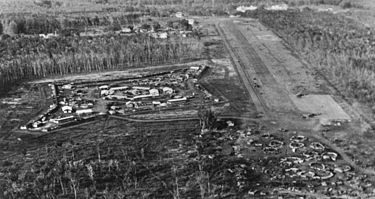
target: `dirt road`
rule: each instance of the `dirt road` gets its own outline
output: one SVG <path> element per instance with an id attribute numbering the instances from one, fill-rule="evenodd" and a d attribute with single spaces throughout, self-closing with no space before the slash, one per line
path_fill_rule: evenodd
<path id="1" fill-rule="evenodd" d="M 230 44 L 228 40 L 229 40 L 227 36 L 224 32 L 222 27 L 220 25 L 216 24 L 216 26 L 219 32 L 224 39 L 225 41 L 226 48 L 227 48 L 230 55 L 230 57 L 232 61 L 235 66 L 235 68 L 241 79 L 241 80 L 249 94 L 258 112 L 266 114 L 267 107 L 263 102 L 263 101 L 260 96 L 260 95 L 255 89 L 252 83 L 251 77 L 249 77 L 247 73 L 246 74 L 244 70 L 245 66 L 244 66 L 240 56 L 236 53 L 235 52 L 233 48 Z"/>
<path id="2" fill-rule="evenodd" d="M 231 55 L 237 70 L 250 95 L 257 106 L 257 109 L 264 113 L 269 117 L 276 112 L 289 113 L 296 112 L 296 108 L 290 98 L 288 92 L 283 85 L 276 81 L 273 75 L 255 50 L 234 22 L 229 20 L 222 23 L 217 24 L 217 28 L 224 39 L 227 47 Z"/>
<path id="3" fill-rule="evenodd" d="M 306 67 L 306 63 L 291 52 L 282 42 L 280 38 L 256 21 L 238 20 L 226 19 L 216 23 L 217 29 L 223 39 L 231 57 L 231 59 L 241 79 L 253 101 L 256 106 L 258 112 L 262 112 L 270 119 L 286 124 L 296 118 L 300 118 L 304 111 L 300 108 L 306 106 L 318 110 L 324 107 L 340 107 L 337 113 L 329 113 L 334 121 L 335 116 L 339 117 L 343 110 L 352 118 L 351 126 L 358 124 L 354 120 L 358 121 L 360 120 L 347 106 L 343 107 L 341 102 L 328 104 L 321 104 L 325 101 L 316 104 L 305 102 L 299 98 L 295 97 L 295 94 L 303 91 L 305 94 L 317 97 L 322 96 L 332 96 L 335 100 L 339 98 L 338 94 L 330 90 L 328 80 L 316 78 L 310 68 Z M 375 175 L 375 171 L 370 168 L 364 168 L 358 165 L 347 155 L 345 150 L 338 147 L 327 139 L 322 137 L 319 132 L 314 131 L 315 127 L 308 122 L 315 119 L 303 121 L 296 120 L 294 129 L 311 129 L 310 136 L 308 133 L 304 135 L 314 137 L 338 152 L 355 170 L 368 175 Z M 321 125 L 318 121 L 315 125 Z"/>

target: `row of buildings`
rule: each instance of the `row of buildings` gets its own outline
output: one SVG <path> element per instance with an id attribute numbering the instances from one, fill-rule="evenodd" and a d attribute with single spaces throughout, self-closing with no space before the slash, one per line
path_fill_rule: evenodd
<path id="1" fill-rule="evenodd" d="M 163 109 L 168 109 L 176 107 L 180 108 L 189 104 L 191 100 L 204 101 L 199 98 L 206 99 L 209 92 L 198 86 L 198 79 L 207 67 L 198 65 L 182 69 L 150 75 L 143 76 L 136 79 L 130 79 L 122 81 L 116 80 L 110 80 L 106 82 L 98 83 L 93 82 L 79 83 L 50 84 L 51 96 L 53 99 L 53 103 L 50 108 L 30 122 L 26 125 L 20 128 L 24 130 L 46 131 L 57 128 L 61 126 L 77 123 L 100 116 L 111 114 L 129 115 L 141 111 L 153 111 Z"/>

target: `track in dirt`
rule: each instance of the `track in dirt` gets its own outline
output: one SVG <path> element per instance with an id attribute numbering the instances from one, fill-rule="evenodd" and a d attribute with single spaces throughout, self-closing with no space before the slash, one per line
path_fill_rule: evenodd
<path id="1" fill-rule="evenodd" d="M 284 87 L 279 83 L 276 80 L 265 64 L 238 27 L 231 21 L 227 21 L 217 24 L 217 28 L 224 39 L 227 47 L 237 71 L 241 78 L 259 112 L 264 112 L 268 116 L 272 115 L 271 111 L 292 112 L 296 111 L 296 108 Z M 256 85 L 257 81 L 261 83 L 261 85 Z"/>
<path id="2" fill-rule="evenodd" d="M 264 103 L 260 96 L 260 94 L 256 92 L 255 88 L 253 86 L 251 76 L 250 78 L 246 72 L 245 74 L 243 63 L 239 60 L 241 60 L 241 57 L 237 54 L 236 54 L 234 49 L 230 44 L 227 37 L 224 32 L 224 31 L 220 26 L 219 24 L 215 24 L 218 31 L 224 40 L 225 41 L 225 45 L 230 55 L 230 58 L 235 67 L 236 72 L 237 72 L 240 77 L 241 81 L 245 87 L 252 101 L 256 107 L 258 113 L 262 113 L 266 114 L 267 112 L 267 107 Z"/>

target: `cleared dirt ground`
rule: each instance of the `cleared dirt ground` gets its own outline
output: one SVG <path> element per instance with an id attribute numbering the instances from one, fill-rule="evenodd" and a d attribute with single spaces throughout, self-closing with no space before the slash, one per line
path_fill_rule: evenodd
<path id="1" fill-rule="evenodd" d="M 207 18 L 202 20 L 206 52 L 210 60 L 199 62 L 211 66 L 199 82 L 214 95 L 222 96 L 224 105 L 219 108 L 218 122 L 209 130 L 202 130 L 196 115 L 198 111 L 189 109 L 179 112 L 165 112 L 122 118 L 110 117 L 39 136 L 11 133 L 2 133 L 0 161 L 2 165 L 0 172 L 0 186 L 16 187 L 24 182 L 30 183 L 37 182 L 45 186 L 37 187 L 38 193 L 54 192 L 64 198 L 74 198 L 73 189 L 85 186 L 86 190 L 79 192 L 78 196 L 102 197 L 110 191 L 121 193 L 124 198 L 276 198 L 295 198 L 299 197 L 314 198 L 372 198 L 375 192 L 374 147 L 375 136 L 367 130 L 369 126 L 355 109 L 346 103 L 324 79 L 315 72 L 314 67 L 302 60 L 278 37 L 257 21 L 249 19 Z M 109 73 L 64 78 L 65 81 L 105 78 Z M 40 92 L 34 91 L 28 95 L 22 94 L 21 100 L 39 98 L 49 100 L 47 96 L 37 96 Z M 123 73 L 126 77 L 147 72 L 138 69 Z M 65 176 L 58 178 L 57 172 L 62 172 Z M 34 104 L 34 109 L 41 109 L 40 105 Z M 11 179 L 16 179 L 17 183 L 9 184 Z M 26 191 L 35 194 L 29 186 Z M 10 113 L 12 109 L 5 107 L 6 112 Z M 38 81 L 45 83 L 54 79 Z"/>
<path id="2" fill-rule="evenodd" d="M 219 31 L 225 39 L 229 50 L 233 52 L 232 56 L 239 73 L 245 85 L 252 85 L 247 87 L 249 93 L 253 93 L 253 101 L 260 100 L 256 110 L 265 110 L 265 117 L 286 129 L 292 129 L 296 131 L 305 131 L 304 135 L 311 136 L 332 147 L 351 165 L 359 171 L 371 176 L 375 173 L 372 166 L 368 167 L 371 163 L 367 154 L 373 154 L 371 140 L 362 136 L 367 132 L 365 127 L 368 125 L 355 110 L 341 99 L 339 94 L 320 76 L 314 72 L 314 67 L 301 60 L 275 35 L 265 27 L 255 20 L 224 20 L 217 23 Z M 361 147 L 365 148 L 367 152 L 362 154 L 357 151 Z M 349 147 L 344 144 L 351 143 Z"/>

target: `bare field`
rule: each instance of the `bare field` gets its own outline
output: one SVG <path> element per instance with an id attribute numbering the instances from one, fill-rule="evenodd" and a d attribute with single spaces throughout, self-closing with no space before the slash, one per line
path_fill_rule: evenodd
<path id="1" fill-rule="evenodd" d="M 237 20 L 233 22 L 223 22 L 218 24 L 224 29 L 223 33 L 227 38 L 229 45 L 238 56 L 234 61 L 243 62 L 243 68 L 250 67 L 249 69 L 242 71 L 249 76 L 242 76 L 245 80 L 245 84 L 253 85 L 250 91 L 255 92 L 258 97 L 263 102 L 261 105 L 266 111 L 270 118 L 285 126 L 287 133 L 289 129 L 294 129 L 298 132 L 305 128 L 315 130 L 303 135 L 310 135 L 331 146 L 341 154 L 344 160 L 351 164 L 356 169 L 371 176 L 375 173 L 372 167 L 369 163 L 364 167 L 364 163 L 369 161 L 364 154 L 372 154 L 371 152 L 367 152 L 361 155 L 355 150 L 342 146 L 349 143 L 340 138 L 335 137 L 341 135 L 347 139 L 351 136 L 362 135 L 362 120 L 358 115 L 349 117 L 337 103 L 331 99 L 332 107 L 336 107 L 334 111 L 325 106 L 326 100 L 320 102 L 316 100 L 301 103 L 302 99 L 312 97 L 314 93 L 326 93 L 333 94 L 329 84 L 320 77 L 315 75 L 312 69 L 308 67 L 283 45 L 281 40 L 273 39 L 266 39 L 261 35 L 269 35 L 273 38 L 278 37 L 255 21 L 243 21 Z M 364 141 L 351 141 L 351 147 L 364 147 L 363 143 L 368 143 Z M 323 112 L 321 116 L 312 115 L 304 116 L 306 112 L 314 113 Z M 344 106 L 346 111 L 352 111 L 349 106 Z M 325 121 L 323 125 L 316 121 L 320 119 Z M 361 136 L 357 136 L 355 140 L 362 140 Z M 316 106 L 311 110 L 307 110 L 310 106 Z M 300 115 L 300 120 L 295 118 L 296 115 Z M 336 138 L 340 141 L 337 143 L 333 142 Z M 248 54 L 241 52 L 242 48 Z M 364 148 L 372 149 L 369 145 Z M 324 196 L 315 196 L 313 197 L 320 198 Z M 340 104 L 345 104 L 340 100 Z M 294 120 L 293 124 L 289 123 Z M 338 144 L 340 142 L 344 145 Z"/>
<path id="2" fill-rule="evenodd" d="M 317 118 L 319 118 L 321 123 L 324 124 L 328 123 L 331 121 L 350 121 L 351 118 L 344 111 L 332 98 L 331 96 L 327 95 L 308 95 L 300 98 L 292 98 L 293 101 L 300 110 L 304 112 L 315 114 L 317 114 Z"/>
<path id="3" fill-rule="evenodd" d="M 193 17 L 197 22 L 195 37 L 180 36 L 186 42 L 193 38 L 202 54 L 186 63 L 156 65 L 118 70 L 46 78 L 29 82 L 0 100 L 0 198 L 168 198 L 367 198 L 375 198 L 375 149 L 373 145 L 375 137 L 367 122 L 313 66 L 304 60 L 280 37 L 257 20 L 248 18 Z M 75 118 L 73 123 L 45 132 L 28 131 L 42 124 Z M 51 109 L 51 103 L 56 104 L 57 109 L 40 116 L 43 111 Z M 20 126 L 29 120 L 31 128 L 21 130 Z M 94 1 L 83 1 L 77 8 L 94 3 Z M 81 121 L 92 114 L 101 116 Z M 72 1 L 65 0 L 63 6 L 71 6 Z M 185 55 L 180 49 L 178 54 Z M 124 3 L 113 0 L 112 3 Z M 168 40 L 161 42 L 167 45 Z M 182 35 L 181 31 L 174 31 Z"/>
<path id="4" fill-rule="evenodd" d="M 6 98 L 2 98 L 0 102 L 0 109 L 1 113 L 0 122 L 0 140 L 4 139 L 10 135 L 13 130 L 32 118 L 36 114 L 46 108 L 47 101 L 50 99 L 45 95 L 46 91 L 37 87 L 25 86 L 27 87 L 21 87 L 12 93 Z"/>

